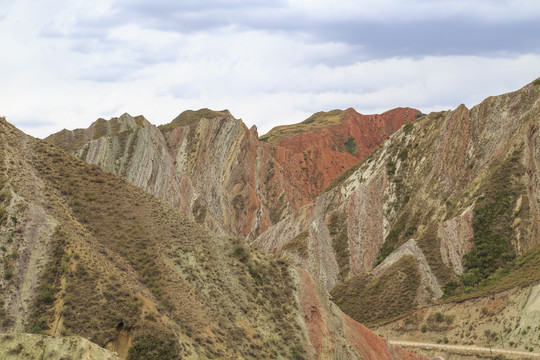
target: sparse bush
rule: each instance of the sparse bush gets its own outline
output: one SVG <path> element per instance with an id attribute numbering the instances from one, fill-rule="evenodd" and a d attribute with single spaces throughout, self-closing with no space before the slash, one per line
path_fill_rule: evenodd
<path id="1" fill-rule="evenodd" d="M 357 143 L 354 137 L 350 136 L 344 143 L 344 147 L 343 150 L 349 153 L 353 156 L 357 155 L 356 154 L 356 151 Z"/>
<path id="2" fill-rule="evenodd" d="M 390 160 L 388 160 L 386 164 L 387 170 L 387 175 L 391 177 L 391 176 L 395 175 L 396 169 L 396 165 L 394 161 Z"/>
<path id="3" fill-rule="evenodd" d="M 444 321 L 447 325 L 451 325 L 453 322 L 453 316 L 448 315 L 444 315 Z"/>
<path id="4" fill-rule="evenodd" d="M 204 222 L 206 218 L 207 210 L 206 206 L 203 205 L 199 198 L 198 197 L 193 204 L 192 209 L 192 213 L 194 218 L 196 222 L 200 224 L 204 223 Z"/>
<path id="5" fill-rule="evenodd" d="M 422 333 L 426 333 L 427 331 L 427 324 L 422 324 L 421 327 L 421 331 Z"/>

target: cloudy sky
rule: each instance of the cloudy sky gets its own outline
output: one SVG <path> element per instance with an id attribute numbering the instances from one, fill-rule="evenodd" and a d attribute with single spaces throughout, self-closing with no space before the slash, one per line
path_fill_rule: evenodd
<path id="1" fill-rule="evenodd" d="M 142 114 L 154 124 L 168 123 L 183 110 L 207 107 L 217 110 L 228 109 L 249 126 L 256 124 L 261 135 L 275 125 L 300 122 L 316 111 L 353 107 L 361 113 L 376 113 L 400 106 L 416 107 L 424 112 L 454 108 L 462 102 L 471 107 L 486 97 L 518 89 L 540 76 L 540 0 L 227 0 L 46 0 L 0 0 L 0 114 L 29 134 L 42 138 L 64 128 L 86 127 L 99 117 L 110 118 L 127 112 L 133 115 Z"/>

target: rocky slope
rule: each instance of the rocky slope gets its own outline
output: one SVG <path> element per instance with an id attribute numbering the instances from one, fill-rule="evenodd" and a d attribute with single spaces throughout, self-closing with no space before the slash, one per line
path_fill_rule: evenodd
<path id="1" fill-rule="evenodd" d="M 69 337 L 54 337 L 32 334 L 0 334 L 0 358 L 7 360 L 27 359 L 32 360 L 53 360 L 62 359 L 85 360 L 119 360 L 120 358 L 114 353 L 100 347 L 83 338 L 71 336 Z"/>
<path id="2" fill-rule="evenodd" d="M 412 122 L 420 112 L 407 108 L 399 108 L 380 115 L 362 116 L 352 109 L 316 114 L 302 123 L 274 129 L 259 142 L 256 127 L 249 129 L 227 111 L 213 111 L 206 109 L 184 112 L 170 123 L 157 128 L 141 117 L 133 118 L 127 114 L 109 121 L 99 119 L 87 129 L 66 130 L 50 136 L 46 140 L 70 152 L 85 161 L 127 178 L 131 182 L 172 205 L 200 223 L 219 233 L 253 239 L 273 224 L 312 200 L 336 177 L 363 157 L 405 123 Z"/>
<path id="3" fill-rule="evenodd" d="M 377 331 L 389 338 L 434 343 L 458 344 L 510 349 L 520 351 L 537 351 L 540 346 L 539 333 L 540 311 L 539 302 L 540 286 L 538 282 L 532 285 L 515 287 L 511 289 L 498 292 L 493 292 L 487 296 L 474 297 L 457 302 L 449 301 L 420 309 L 405 316 L 398 320 L 379 327 Z"/>
<path id="4" fill-rule="evenodd" d="M 78 160 L 46 142 L 29 137 L 1 119 L 0 124 L 0 256 L 0 292 L 1 332 L 11 334 L 26 332 L 63 336 L 80 336 L 116 353 L 121 358 L 186 359 L 233 358 L 327 359 L 418 359 L 422 357 L 394 347 L 345 315 L 329 301 L 327 293 L 302 269 L 293 267 L 280 258 L 263 256 L 250 250 L 241 241 L 217 235 L 181 215 L 178 211 L 121 178 Z M 10 341 L 6 352 L 28 352 L 26 343 L 36 342 L 36 346 L 55 346 L 75 357 L 80 346 L 70 340 L 31 337 L 20 341 L 26 335 L 2 336 L 1 341 Z M 103 123 L 108 131 L 115 126 L 130 126 L 125 138 L 128 149 L 136 138 L 150 140 L 141 129 L 158 130 L 140 119 L 125 118 L 117 122 Z M 119 159 L 114 165 L 129 172 L 128 159 Z M 79 134 L 67 138 L 74 144 L 80 141 Z M 97 134 L 105 128 L 94 127 L 90 132 Z"/>
<path id="5" fill-rule="evenodd" d="M 333 181 L 322 195 L 273 226 L 255 240 L 255 244 L 265 252 L 285 254 L 296 264 L 306 269 L 332 293 L 335 302 L 354 318 L 372 325 L 395 317 L 438 299 L 444 294 L 473 294 L 491 281 L 505 282 L 500 279 L 528 251 L 537 250 L 539 235 L 539 182 L 540 148 L 537 128 L 540 118 L 540 81 L 538 80 L 515 92 L 489 98 L 470 110 L 462 105 L 454 110 L 426 115 L 400 129 L 366 158 Z M 540 280 L 540 273 L 535 272 L 532 278 Z M 508 281 L 507 287 L 516 286 L 516 282 Z"/>

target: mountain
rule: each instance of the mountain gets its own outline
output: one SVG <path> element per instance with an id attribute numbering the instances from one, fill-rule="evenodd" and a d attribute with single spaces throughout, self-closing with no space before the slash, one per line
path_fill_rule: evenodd
<path id="1" fill-rule="evenodd" d="M 93 165 L 87 164 L 45 141 L 31 138 L 0 118 L 0 252 L 1 256 L 0 303 L 0 354 L 45 358 L 80 357 L 83 350 L 96 358 L 114 356 L 90 344 L 87 340 L 116 353 L 121 359 L 200 359 L 223 358 L 257 359 L 264 358 L 297 359 L 420 359 L 424 357 L 393 346 L 341 312 L 328 298 L 327 292 L 315 282 L 307 272 L 278 257 L 261 255 L 247 247 L 243 241 L 213 233 L 185 216 L 177 209 L 151 195 L 122 178 Z M 63 134 L 72 147 L 87 136 L 97 136 L 104 131 L 118 132 L 117 141 L 100 137 L 87 148 L 89 156 L 103 154 L 92 149 L 122 145 L 131 150 L 133 157 L 117 159 L 111 164 L 127 174 L 132 168 L 128 164 L 149 164 L 161 155 L 158 146 L 168 146 L 167 142 L 153 143 L 160 131 L 140 118 L 125 117 L 111 122 L 98 121 L 87 131 Z M 156 145 L 143 159 L 136 156 L 144 144 Z M 165 164 L 154 164 L 156 172 L 141 172 L 140 177 L 166 170 Z M 173 190 L 155 186 L 156 192 Z M 135 138 L 142 142 L 131 148 Z M 55 340 L 42 335 L 60 337 Z"/>
<path id="2" fill-rule="evenodd" d="M 199 223 L 204 223 L 215 232 L 249 239 L 253 239 L 292 212 L 311 201 L 340 174 L 367 154 L 401 126 L 414 120 L 420 113 L 415 109 L 399 108 L 380 115 L 361 115 L 352 109 L 318 113 L 299 124 L 275 128 L 259 141 L 256 127 L 248 129 L 241 120 L 237 120 L 227 111 L 214 111 L 207 109 L 183 112 L 169 124 L 155 127 L 141 116 L 134 118 L 127 114 L 109 120 L 99 119 L 87 129 L 64 130 L 47 138 L 48 142 L 64 149 L 88 163 L 97 165 L 106 170 L 125 177 L 129 181 L 170 204 Z"/>
<path id="3" fill-rule="evenodd" d="M 537 283 L 540 278 L 539 254 L 540 208 L 540 145 L 538 131 L 540 120 L 540 79 L 515 92 L 491 97 L 470 109 L 461 104 L 457 109 L 425 115 L 404 126 L 363 160 L 334 180 L 319 197 L 270 228 L 253 242 L 264 252 L 286 255 L 292 262 L 305 269 L 330 291 L 333 299 L 346 313 L 369 326 L 377 326 L 398 318 L 397 324 L 385 326 L 401 336 L 422 336 L 421 324 L 434 323 L 432 338 L 452 332 L 453 341 L 460 342 L 484 336 L 485 319 L 478 318 L 478 314 L 502 314 L 506 306 L 509 316 L 493 327 L 498 339 L 516 344 L 517 331 L 524 335 L 537 317 L 534 306 L 515 297 L 526 292 L 536 299 Z M 527 337 L 527 347 L 540 346 L 537 333 Z M 456 320 L 451 326 L 443 321 L 441 311 L 450 313 Z M 493 295 L 507 300 L 494 306 Z M 420 308 L 413 316 L 402 317 Z M 437 311 L 440 322 L 433 320 Z"/>
<path id="4" fill-rule="evenodd" d="M 99 120 L 86 130 L 64 131 L 45 139 L 88 162 L 125 177 L 131 182 L 171 204 L 176 209 L 219 234 L 244 238 L 252 251 L 287 258 L 301 274 L 308 274 L 321 293 L 328 291 L 333 302 L 350 317 L 396 339 L 473 345 L 513 347 L 528 351 L 540 347 L 538 300 L 540 273 L 540 190 L 538 125 L 540 121 L 540 78 L 517 91 L 488 98 L 470 109 L 463 105 L 453 110 L 424 114 L 409 108 L 398 108 L 380 115 L 361 115 L 352 109 L 317 113 L 299 124 L 277 127 L 259 138 L 255 128 L 249 129 L 226 111 L 217 112 L 206 109 L 184 112 L 169 124 L 156 128 L 141 117 L 124 116 L 107 121 Z"/>

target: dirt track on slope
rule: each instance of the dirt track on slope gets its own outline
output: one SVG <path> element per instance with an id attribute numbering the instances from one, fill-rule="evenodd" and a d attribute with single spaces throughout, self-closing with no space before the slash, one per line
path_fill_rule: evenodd
<path id="1" fill-rule="evenodd" d="M 522 351 L 505 349 L 491 348 L 475 346 L 457 345 L 440 344 L 428 343 L 414 342 L 395 340 L 388 340 L 389 343 L 400 346 L 430 349 L 452 350 L 465 351 L 469 351 L 484 352 L 494 354 L 503 354 L 518 355 L 530 357 L 540 358 L 540 353 Z"/>

